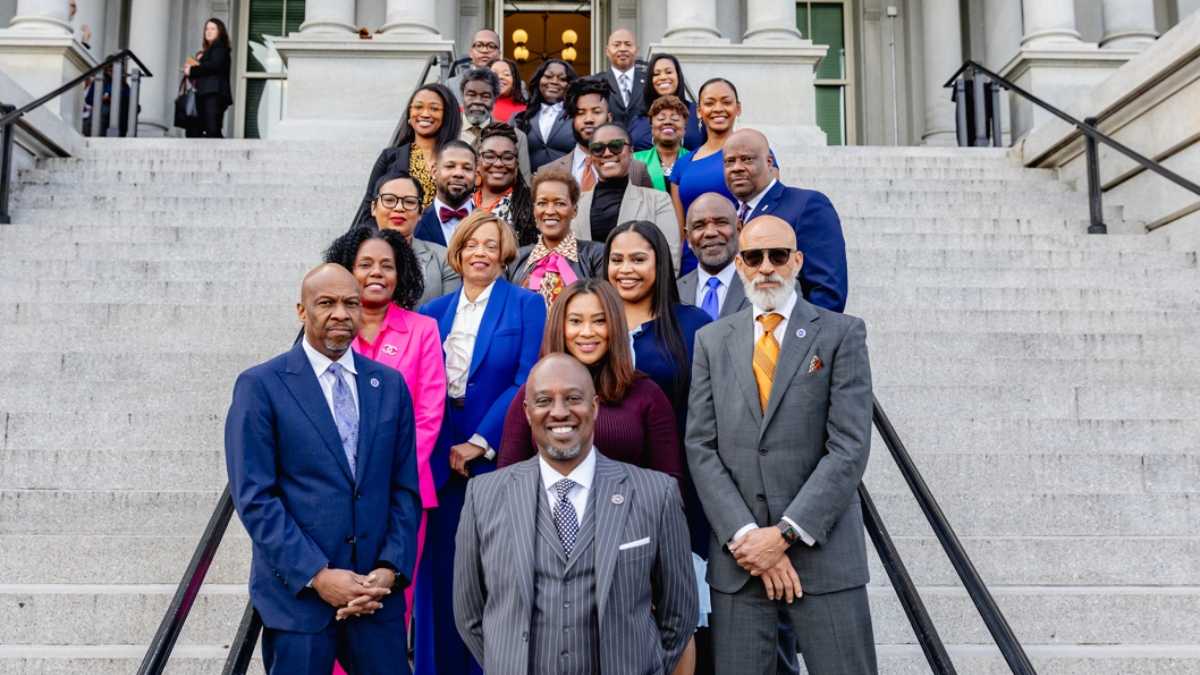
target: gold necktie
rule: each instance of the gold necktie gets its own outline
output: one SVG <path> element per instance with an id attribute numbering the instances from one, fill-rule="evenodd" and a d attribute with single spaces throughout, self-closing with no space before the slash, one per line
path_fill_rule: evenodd
<path id="1" fill-rule="evenodd" d="M 753 358 L 753 368 L 758 388 L 761 407 L 764 414 L 767 407 L 777 360 L 780 352 L 779 344 L 772 333 L 783 320 L 783 316 L 775 313 L 761 315 L 758 320 L 763 324 L 764 331 L 761 337 L 756 341 Z"/>

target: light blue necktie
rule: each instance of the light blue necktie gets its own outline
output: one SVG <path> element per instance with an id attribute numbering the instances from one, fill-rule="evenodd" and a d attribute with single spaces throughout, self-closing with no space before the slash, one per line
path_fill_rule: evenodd
<path id="1" fill-rule="evenodd" d="M 710 277 L 707 282 L 708 291 L 703 298 L 701 307 L 715 322 L 719 317 L 720 308 L 719 304 L 718 289 L 721 284 L 720 278 L 714 277 Z"/>
<path id="2" fill-rule="evenodd" d="M 334 415 L 335 420 L 352 475 L 356 475 L 357 446 L 358 442 L 359 426 L 358 414 L 353 397 L 347 382 L 342 373 L 343 367 L 338 363 L 334 362 L 327 369 L 334 375 L 335 381 L 333 389 Z"/>

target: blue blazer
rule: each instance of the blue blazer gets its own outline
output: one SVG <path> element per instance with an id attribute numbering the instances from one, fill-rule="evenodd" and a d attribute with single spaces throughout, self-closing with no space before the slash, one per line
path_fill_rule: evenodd
<path id="1" fill-rule="evenodd" d="M 367 574 L 379 561 L 390 563 L 405 580 L 412 579 L 421 511 L 416 460 L 413 403 L 400 372 L 354 353 L 360 420 L 357 473 L 352 476 L 333 415 L 300 341 L 290 351 L 241 373 L 236 382 L 225 428 L 226 464 L 234 505 L 254 545 L 249 587 L 252 602 L 268 628 L 303 633 L 314 633 L 328 626 L 336 611 L 306 585 L 326 566 Z M 402 593 L 392 593 L 369 619 L 380 623 L 403 617 L 406 602 Z"/>
<path id="2" fill-rule="evenodd" d="M 493 288 L 485 310 L 475 344 L 464 403 L 463 415 L 468 434 L 479 433 L 498 451 L 508 408 L 519 388 L 525 383 L 530 371 L 539 358 L 546 319 L 545 303 L 541 296 L 498 279 Z M 421 306 L 418 313 L 437 319 L 443 344 L 451 332 L 462 288 L 454 292 Z M 453 443 L 449 411 L 430 461 L 436 487 L 440 490 L 449 476 L 449 453 Z M 481 474 L 495 470 L 494 462 L 478 461 L 473 466 L 474 473 Z"/>
<path id="3" fill-rule="evenodd" d="M 448 246 L 441 225 L 440 218 L 432 204 L 426 209 L 418 222 L 414 231 L 413 238 L 438 244 L 444 247 Z"/>
<path id="4" fill-rule="evenodd" d="M 820 192 L 785 186 L 777 181 L 768 191 L 748 219 L 761 215 L 772 215 L 787 221 L 795 231 L 799 249 L 805 257 L 799 278 L 803 296 L 810 303 L 835 312 L 843 312 L 847 301 L 848 277 L 845 244 L 839 217 L 828 197 Z"/>

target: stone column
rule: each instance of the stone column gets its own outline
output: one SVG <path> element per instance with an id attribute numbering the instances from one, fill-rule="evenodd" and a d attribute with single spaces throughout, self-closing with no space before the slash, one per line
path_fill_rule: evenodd
<path id="1" fill-rule="evenodd" d="M 1037 48 L 1061 46 L 1082 46 L 1081 34 L 1076 30 L 1074 0 L 1022 0 L 1024 19 L 1024 35 L 1021 42 L 1022 47 Z"/>
<path id="2" fill-rule="evenodd" d="M 1141 50 L 1153 42 L 1158 36 L 1155 25 L 1154 0 L 1102 0 L 1102 14 L 1105 33 L 1099 43 L 1100 47 L 1106 49 L 1130 49 Z"/>
<path id="3" fill-rule="evenodd" d="M 416 39 L 424 38 L 428 39 L 441 37 L 437 26 L 437 0 L 387 0 L 386 20 L 381 30 L 384 35 Z"/>
<path id="4" fill-rule="evenodd" d="M 782 41 L 787 42 L 798 42 L 803 38 L 796 26 L 796 5 L 794 0 L 747 0 L 747 28 L 742 40 L 747 43 L 754 43 Z"/>
<path id="5" fill-rule="evenodd" d="M 172 102 L 182 73 L 177 69 L 183 67 L 170 58 L 171 14 L 171 0 L 133 0 L 130 12 L 129 47 L 153 73 L 153 77 L 142 79 L 140 95 L 141 111 L 139 115 L 138 136 L 165 136 L 173 129 L 174 108 L 167 103 Z M 199 51 L 201 36 L 184 36 L 189 49 Z"/>
<path id="6" fill-rule="evenodd" d="M 717 26 L 716 11 L 716 0 L 667 0 L 667 27 L 663 37 L 663 43 L 689 43 L 723 41 Z"/>
<path id="7" fill-rule="evenodd" d="M 946 80 L 964 62 L 961 46 L 961 26 L 958 0 L 922 0 L 922 27 L 925 103 L 925 128 L 922 138 L 923 144 L 949 146 L 957 144 L 955 121 L 955 105 L 950 96 L 950 90 L 942 87 Z"/>
<path id="8" fill-rule="evenodd" d="M 8 27 L 0 31 L 0 69 L 33 97 L 37 98 L 59 87 L 95 65 L 97 61 L 75 38 L 68 20 L 70 0 L 18 0 L 15 14 Z M 83 97 L 83 88 L 77 88 L 45 104 L 44 108 L 56 114 L 78 129 L 81 116 Z"/>
<path id="9" fill-rule="evenodd" d="M 319 34 L 323 33 L 336 34 L 356 33 L 357 29 L 355 25 L 356 0 L 307 0 L 305 7 L 305 20 L 300 27 L 300 32 L 306 34 Z M 391 2 L 389 2 L 389 15 L 391 8 Z"/>
<path id="10" fill-rule="evenodd" d="M 1008 0 L 984 0 L 985 26 L 985 64 L 988 68 L 998 72 L 1018 53 L 1023 33 L 1021 5 Z M 1011 137 L 1011 113 L 1009 101 L 1013 97 L 1008 91 L 1000 91 L 1002 131 L 1006 145 Z"/>
<path id="11" fill-rule="evenodd" d="M 10 23 L 10 29 L 27 33 L 36 33 L 55 36 L 68 35 L 72 34 L 72 29 L 69 22 L 69 0 L 18 0 L 17 4 L 16 13 Z"/>

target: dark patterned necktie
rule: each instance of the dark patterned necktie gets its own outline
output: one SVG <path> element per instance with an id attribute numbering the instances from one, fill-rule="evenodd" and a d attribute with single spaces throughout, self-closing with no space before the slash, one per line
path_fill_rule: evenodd
<path id="1" fill-rule="evenodd" d="M 553 485 L 557 495 L 557 499 L 553 511 L 553 519 L 562 545 L 567 558 L 569 559 L 579 532 L 579 524 L 577 514 L 573 505 L 567 497 L 571 489 L 578 484 L 568 479 L 562 479 Z"/>

